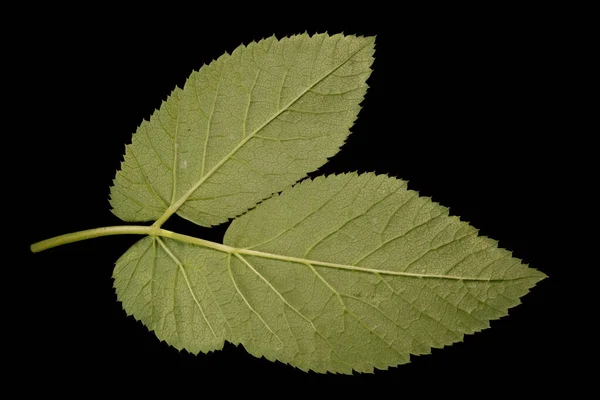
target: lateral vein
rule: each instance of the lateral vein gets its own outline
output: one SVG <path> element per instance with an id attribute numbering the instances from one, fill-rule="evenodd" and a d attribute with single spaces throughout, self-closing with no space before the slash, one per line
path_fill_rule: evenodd
<path id="1" fill-rule="evenodd" d="M 195 303 L 199 309 L 203 318 L 210 330 L 214 337 L 218 339 L 218 338 L 211 324 L 208 320 L 202 306 L 199 302 L 192 287 L 184 267 L 180 260 L 174 255 L 162 240 L 159 237 L 157 240 L 166 253 L 169 255 L 176 264 L 181 272 L 183 276 L 189 291 Z"/>

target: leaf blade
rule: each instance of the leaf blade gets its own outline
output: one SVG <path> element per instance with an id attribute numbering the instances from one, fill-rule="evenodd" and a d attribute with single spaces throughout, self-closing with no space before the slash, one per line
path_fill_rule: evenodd
<path id="1" fill-rule="evenodd" d="M 206 271 L 201 268 L 202 263 L 194 262 L 194 268 L 188 268 L 189 261 L 182 257 L 178 242 L 171 242 L 155 237 L 146 237 L 137 242 L 121 256 L 117 262 L 113 273 L 114 285 L 118 298 L 127 314 L 133 316 L 145 325 L 161 339 L 180 350 L 184 348 L 194 354 L 222 349 L 228 328 L 228 323 L 214 299 L 214 294 Z M 207 252 L 204 258 L 210 259 L 221 254 Z"/>
<path id="2" fill-rule="evenodd" d="M 237 49 L 191 75 L 183 89 L 176 89 L 149 121 L 144 121 L 127 147 L 125 160 L 111 190 L 111 204 L 116 215 L 127 221 L 161 220 L 175 212 L 181 216 L 203 226 L 215 225 L 242 213 L 273 193 L 293 183 L 321 165 L 338 151 L 358 113 L 367 86 L 365 82 L 371 70 L 374 39 L 337 35 L 316 35 L 309 37 L 305 34 L 277 40 L 273 37 Z M 314 113 L 324 111 L 333 113 L 320 116 Z"/>
<path id="3" fill-rule="evenodd" d="M 322 330 L 338 325 L 338 331 L 329 332 L 328 337 L 346 365 L 357 371 L 366 372 L 408 362 L 410 354 L 428 354 L 431 348 L 440 348 L 462 340 L 464 336 L 489 327 L 489 321 L 504 316 L 534 284 L 545 277 L 542 273 L 523 266 L 505 250 L 497 248 L 494 240 L 475 236 L 475 229 L 453 217 L 448 217 L 446 209 L 407 190 L 404 182 L 382 176 L 346 174 L 306 181 L 266 201 L 233 222 L 223 242 L 250 256 L 248 260 L 259 274 L 300 310 L 326 310 L 327 319 L 317 315 L 309 315 Z M 285 360 L 285 352 L 269 348 L 254 347 L 247 350 L 258 356 L 267 354 L 301 368 L 319 370 L 326 361 L 315 364 L 313 353 Z M 347 367 L 331 363 L 326 366 L 327 371 L 348 373 Z M 292 256 L 272 257 L 263 254 L 284 254 Z M 311 296 L 300 293 L 310 286 Z"/>

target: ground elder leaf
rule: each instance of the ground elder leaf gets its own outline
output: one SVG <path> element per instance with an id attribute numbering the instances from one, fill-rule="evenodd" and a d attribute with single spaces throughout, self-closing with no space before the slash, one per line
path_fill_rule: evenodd
<path id="1" fill-rule="evenodd" d="M 480 236 L 475 228 L 448 213 L 448 209 L 408 189 L 405 181 L 381 175 L 351 173 L 305 180 L 290 187 L 339 151 L 360 108 L 373 59 L 374 38 L 323 34 L 304 34 L 278 40 L 274 37 L 240 47 L 190 75 L 183 89 L 177 88 L 157 111 L 135 133 L 111 189 L 112 212 L 125 221 L 155 221 L 151 226 L 133 225 L 105 227 L 61 235 L 31 245 L 33 252 L 100 236 L 128 234 L 145 235 L 118 259 L 113 274 L 115 291 L 123 309 L 172 346 L 195 354 L 222 349 L 225 341 L 243 345 L 252 355 L 286 363 L 305 371 L 345 373 L 374 371 L 409 362 L 411 357 L 464 340 L 464 336 L 489 327 L 490 321 L 503 317 L 545 274 L 524 265 L 491 239 Z M 205 227 L 233 219 L 221 244 L 173 232 L 160 227 L 173 213 Z"/>

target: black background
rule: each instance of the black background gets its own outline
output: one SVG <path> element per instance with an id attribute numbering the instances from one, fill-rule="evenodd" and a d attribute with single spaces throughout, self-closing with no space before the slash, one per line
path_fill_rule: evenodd
<path id="1" fill-rule="evenodd" d="M 221 10 L 208 16 L 182 10 L 151 19 L 139 16 L 121 19 L 84 11 L 73 19 L 65 17 L 23 26 L 22 31 L 31 35 L 27 45 L 19 48 L 26 76 L 20 89 L 25 95 L 19 106 L 31 112 L 18 122 L 26 129 L 31 165 L 30 179 L 36 182 L 28 203 L 20 211 L 28 220 L 27 243 L 82 229 L 122 224 L 108 209 L 109 188 L 130 137 L 143 118 L 147 119 L 176 85 L 182 86 L 190 72 L 245 43 L 275 34 L 279 37 L 305 31 L 376 35 L 376 57 L 363 109 L 343 150 L 311 176 L 352 171 L 375 171 L 411 181 L 409 187 L 444 205 L 529 264 L 549 275 L 507 317 L 491 323 L 491 329 L 466 337 L 464 342 L 413 359 L 413 363 L 368 375 L 342 376 L 307 373 L 248 355 L 242 348 L 227 344 L 222 352 L 193 356 L 162 343 L 142 325 L 124 314 L 113 290 L 111 276 L 114 262 L 138 238 L 127 236 L 100 238 L 25 256 L 25 264 L 33 290 L 22 295 L 32 303 L 26 313 L 27 343 L 16 372 L 53 377 L 51 387 L 68 387 L 73 379 L 92 388 L 130 381 L 157 388 L 183 382 L 208 384 L 224 379 L 230 387 L 270 391 L 274 382 L 299 390 L 315 388 L 391 390 L 399 395 L 411 387 L 426 392 L 440 390 L 459 395 L 467 382 L 493 392 L 539 390 L 557 385 L 559 371 L 569 367 L 564 350 L 557 348 L 559 326 L 566 317 L 557 294 L 560 283 L 555 230 L 562 216 L 551 211 L 560 206 L 561 164 L 565 151 L 554 137 L 563 122 L 552 106 L 560 84 L 554 80 L 563 42 L 560 19 L 548 18 L 543 10 L 431 10 L 356 10 L 350 15 L 335 14 L 326 18 L 289 18 L 291 10 L 241 26 L 236 18 L 248 17 L 243 10 Z M 228 224 L 207 230 L 175 217 L 167 222 L 165 228 L 220 242 Z M 144 381 L 130 379 L 140 372 Z"/>

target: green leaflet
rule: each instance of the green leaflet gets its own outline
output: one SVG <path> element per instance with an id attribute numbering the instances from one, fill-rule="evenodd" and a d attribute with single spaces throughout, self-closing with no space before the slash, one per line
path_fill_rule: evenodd
<path id="1" fill-rule="evenodd" d="M 162 339 L 178 349 L 186 349 L 192 353 L 205 352 L 222 349 L 226 336 L 228 322 L 219 304 L 225 297 L 216 298 L 215 293 L 222 291 L 221 282 L 227 282 L 221 268 L 214 268 L 223 265 L 228 255 L 217 251 L 176 241 L 150 236 L 137 242 L 117 261 L 113 276 L 117 295 L 127 313 L 133 315 Z"/>
<path id="2" fill-rule="evenodd" d="M 353 370 L 366 372 L 408 362 L 410 354 L 424 354 L 463 339 L 464 335 L 489 327 L 489 321 L 504 316 L 535 283 L 544 278 L 544 274 L 523 265 L 490 239 L 477 236 L 476 230 L 456 217 L 449 217 L 447 209 L 407 189 L 404 181 L 372 174 L 347 174 L 305 181 L 280 195 L 270 198 L 232 223 L 226 234 L 223 249 L 214 249 L 160 237 L 142 239 L 117 262 L 114 275 L 117 293 L 126 311 L 155 331 L 158 337 L 181 349 L 204 352 L 221 348 L 224 340 L 242 344 L 251 354 L 285 362 L 304 370 L 349 373 Z"/>
<path id="3" fill-rule="evenodd" d="M 177 88 L 148 121 L 143 121 L 126 150 L 125 159 L 111 189 L 111 204 L 115 215 L 126 221 L 157 221 L 158 227 L 174 212 L 198 225 L 207 226 L 219 224 L 244 212 L 265 198 L 302 178 L 325 163 L 327 159 L 339 151 L 357 115 L 367 87 L 365 82 L 371 71 L 375 38 L 323 34 L 310 37 L 304 34 L 278 40 L 273 37 L 238 48 L 190 75 L 183 89 Z"/>
<path id="4" fill-rule="evenodd" d="M 146 235 L 119 258 L 114 269 L 114 286 L 124 309 L 173 347 L 195 353 L 221 349 L 226 341 L 243 345 L 251 354 L 285 362 L 306 371 L 349 373 L 354 371 L 369 372 L 408 362 L 411 354 L 419 354 L 463 340 L 463 336 L 489 327 L 489 321 L 503 316 L 545 275 L 522 264 L 493 240 L 477 236 L 477 230 L 449 214 L 447 209 L 407 189 L 405 181 L 372 174 L 345 174 L 306 180 L 288 187 L 325 162 L 342 145 L 359 110 L 373 58 L 374 39 L 339 35 L 303 35 L 278 40 L 274 37 L 240 48 L 191 74 L 183 89 L 177 88 L 148 121 L 144 121 L 134 135 L 110 192 L 113 212 L 124 221 L 156 221 L 150 226 L 122 226 L 98 228 L 55 237 L 31 245 L 34 252 L 73 242 L 101 236 L 127 234 Z M 162 224 L 175 213 L 197 224 L 208 226 L 236 217 L 220 244 L 161 229 Z"/>

